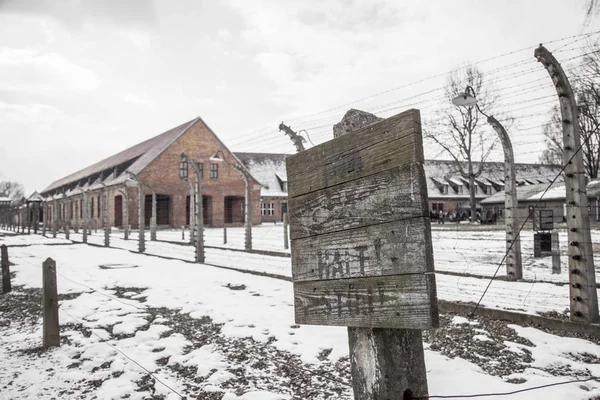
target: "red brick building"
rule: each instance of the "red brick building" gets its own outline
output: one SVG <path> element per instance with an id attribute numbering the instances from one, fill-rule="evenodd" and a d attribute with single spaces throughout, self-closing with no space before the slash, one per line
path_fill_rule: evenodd
<path id="1" fill-rule="evenodd" d="M 425 160 L 424 167 L 427 180 L 429 203 L 430 210 L 433 215 L 437 215 L 440 211 L 445 214 L 452 215 L 462 211 L 466 213 L 470 213 L 470 192 L 474 191 L 477 209 L 481 201 L 499 192 L 503 193 L 505 184 L 504 163 L 498 162 L 474 163 L 476 170 L 482 169 L 481 175 L 475 179 L 475 187 L 469 187 L 469 181 L 460 175 L 454 161 L 438 160 Z M 517 186 L 528 186 L 551 182 L 561 170 L 561 165 L 529 164 L 516 163 L 515 166 Z M 503 206 L 497 212 L 503 213 Z"/>
<path id="2" fill-rule="evenodd" d="M 139 180 L 153 189 L 157 198 L 157 226 L 177 228 L 189 223 L 190 203 L 194 204 L 188 183 L 180 178 L 181 153 L 185 153 L 200 164 L 202 171 L 202 194 L 204 209 L 204 221 L 206 225 L 217 227 L 228 225 L 242 225 L 244 221 L 245 184 L 240 172 L 230 164 L 245 168 L 200 117 L 181 125 L 54 182 L 41 192 L 48 207 L 47 222 L 53 221 L 55 211 L 61 227 L 65 219 L 70 219 L 70 226 L 83 226 L 83 192 L 87 193 L 91 226 L 102 226 L 105 196 L 101 192 L 108 193 L 108 209 L 109 225 L 119 227 L 128 224 L 135 228 L 138 224 L 138 186 L 130 177 L 130 172 L 137 175 Z M 257 224 L 261 222 L 260 197 L 260 183 L 252 177 L 252 223 Z M 152 197 L 150 189 L 144 187 L 145 201 L 145 223 L 150 224 Z M 194 173 L 191 165 L 186 168 L 190 181 L 194 183 Z M 127 198 L 129 219 L 125 222 L 124 209 L 125 198 Z"/>

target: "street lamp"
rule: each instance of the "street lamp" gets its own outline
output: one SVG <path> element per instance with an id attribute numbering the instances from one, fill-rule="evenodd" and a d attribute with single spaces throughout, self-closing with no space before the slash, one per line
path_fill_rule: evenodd
<path id="1" fill-rule="evenodd" d="M 477 103 L 476 95 L 472 87 L 467 85 L 465 92 L 461 93 L 451 101 L 454 105 L 462 107 L 471 107 L 475 106 L 480 113 L 487 118 L 487 122 L 491 125 L 498 135 L 503 148 L 505 165 L 505 219 L 506 235 L 507 257 L 506 261 L 507 277 L 508 280 L 515 280 L 522 279 L 521 247 L 516 212 L 518 206 L 516 177 L 513 148 L 508 134 L 502 125 L 493 116 L 489 116 L 483 112 Z"/>
<path id="2" fill-rule="evenodd" d="M 138 249 L 139 253 L 144 253 L 145 251 L 145 197 L 142 183 L 139 179 L 137 175 L 128 171 L 129 179 L 137 183 L 138 193 L 138 229 L 139 233 L 138 238 Z"/>
<path id="3" fill-rule="evenodd" d="M 202 191 L 202 179 L 203 169 L 201 169 L 201 164 L 184 153 L 181 154 L 180 169 L 180 178 L 187 174 L 187 165 L 191 164 L 194 171 L 196 182 L 195 198 L 196 210 L 195 224 L 196 232 L 196 252 L 195 261 L 198 263 L 204 263 L 205 259 L 204 246 L 204 240 L 203 231 L 204 227 L 203 216 Z M 223 160 L 219 157 L 212 156 L 209 160 L 218 162 Z"/>
<path id="4" fill-rule="evenodd" d="M 189 178 L 188 167 L 188 163 L 186 159 L 181 160 L 179 166 L 179 175 L 181 180 L 185 181 L 188 185 L 190 194 L 189 211 L 189 218 L 190 240 L 190 244 L 194 245 L 195 241 L 195 211 L 194 213 L 195 205 L 195 191 L 194 186 Z"/>

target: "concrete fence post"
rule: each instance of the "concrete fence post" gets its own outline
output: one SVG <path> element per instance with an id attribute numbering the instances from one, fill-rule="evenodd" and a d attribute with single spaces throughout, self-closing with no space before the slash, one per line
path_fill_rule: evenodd
<path id="1" fill-rule="evenodd" d="M 88 240 L 89 226 L 89 209 L 88 196 L 87 191 L 84 191 L 83 194 L 83 239 L 83 243 L 87 244 Z"/>
<path id="2" fill-rule="evenodd" d="M 104 239 L 104 247 L 110 247 L 110 231 L 109 212 L 109 192 L 104 186 L 102 190 L 104 195 L 104 199 L 103 203 L 104 207 L 103 214 Z"/>
<path id="3" fill-rule="evenodd" d="M 283 213 L 283 229 L 284 245 L 284 249 L 288 249 L 289 247 L 288 230 L 287 213 Z"/>

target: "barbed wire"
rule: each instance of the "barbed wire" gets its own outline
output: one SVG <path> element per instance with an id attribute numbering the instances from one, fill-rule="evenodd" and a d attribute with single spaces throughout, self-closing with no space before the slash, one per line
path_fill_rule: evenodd
<path id="1" fill-rule="evenodd" d="M 512 79 L 519 76 L 536 72 L 543 72 L 540 68 L 532 66 L 528 69 L 522 70 L 518 72 L 506 73 L 506 68 L 520 66 L 528 62 L 532 63 L 535 62 L 532 56 L 511 64 L 509 64 L 505 67 L 500 67 L 491 71 L 504 73 L 494 78 L 501 82 L 507 79 Z M 309 130 L 315 128 L 309 124 L 319 120 L 323 121 L 339 119 L 339 113 L 336 112 L 334 115 L 311 121 L 303 121 L 301 124 L 301 129 Z M 588 52 L 588 53 L 576 55 L 563 61 L 563 66 L 565 70 L 569 62 L 597 52 Z M 391 107 L 387 109 L 381 110 L 384 105 L 375 105 L 372 109 L 367 108 L 366 111 L 377 111 L 386 112 L 400 108 L 403 106 Z M 244 140 L 232 143 L 231 145 L 239 145 L 257 140 L 254 136 L 248 137 L 247 135 Z M 349 102 L 344 105 L 335 107 L 316 113 L 309 115 L 321 115 L 349 105 Z M 586 38 L 597 34 L 600 32 L 592 32 L 579 35 L 573 37 Z M 297 123 L 301 119 L 306 119 L 307 116 L 288 119 L 288 122 L 293 122 Z M 268 137 L 273 138 L 279 137 L 280 133 L 272 131 Z M 399 102 L 406 102 L 406 100 L 395 100 L 397 101 L 385 103 L 386 104 L 391 104 Z M 442 90 L 444 88 L 437 88 L 428 90 L 431 92 Z M 417 84 L 423 80 L 421 80 L 407 85 Z M 418 94 L 410 97 L 422 96 L 424 94 Z M 559 42 L 566 39 L 562 39 L 552 42 Z M 561 49 L 561 51 L 571 50 L 573 49 Z M 503 55 L 501 55 L 493 58 L 499 58 Z M 466 67 L 462 67 L 457 69 L 458 70 Z M 375 95 L 370 95 L 369 98 Z M 317 127 L 322 127 L 322 124 Z M 440 75 L 433 75 L 435 77 Z M 390 90 L 384 92 L 386 93 Z"/>

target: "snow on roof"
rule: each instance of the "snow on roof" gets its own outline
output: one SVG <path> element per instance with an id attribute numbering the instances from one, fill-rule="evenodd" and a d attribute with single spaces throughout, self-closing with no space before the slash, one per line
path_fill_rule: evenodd
<path id="1" fill-rule="evenodd" d="M 564 199 L 565 197 L 565 187 L 563 182 L 556 182 L 552 185 L 547 183 L 532 185 L 523 185 L 517 187 L 517 197 L 518 201 L 532 201 L 539 200 L 543 194 L 543 199 L 549 200 Z M 505 203 L 505 191 L 501 191 L 481 201 L 482 204 L 488 204 Z M 548 187 L 548 191 L 544 194 L 544 193 Z"/>
<path id="2" fill-rule="evenodd" d="M 286 154 L 260 153 L 234 153 L 250 171 L 253 176 L 263 185 L 261 196 L 288 196 L 282 189 L 281 182 L 287 182 L 287 174 L 285 163 Z M 465 186 L 465 181 L 460 175 L 454 161 L 440 160 L 425 160 L 424 165 L 428 192 L 430 197 L 438 198 L 442 197 L 455 198 L 469 198 L 469 191 L 465 188 L 463 193 L 456 193 L 451 187 L 445 195 L 439 185 L 451 183 L 456 186 Z M 515 164 L 518 179 L 524 180 L 548 182 L 560 172 L 562 166 L 554 165 L 530 164 Z M 481 175 L 476 180 L 487 185 L 487 180 L 503 187 L 504 175 L 504 162 L 487 162 Z M 489 195 L 480 190 L 475 197 L 483 199 Z M 477 170 L 480 163 L 474 163 Z M 505 200 L 501 191 L 502 202 Z"/>
<path id="3" fill-rule="evenodd" d="M 6 197 L 2 196 L 1 198 L 0 196 L 0 202 L 4 202 L 9 201 L 10 203 L 11 199 L 8 197 Z"/>
<path id="4" fill-rule="evenodd" d="M 282 182 L 287 182 L 287 173 L 285 160 L 288 154 L 264 153 L 242 153 L 236 152 L 234 154 L 244 165 L 250 172 L 253 177 L 255 177 L 263 187 L 261 189 L 261 196 L 283 197 L 287 197 L 287 192 L 283 191 Z"/>
<path id="5" fill-rule="evenodd" d="M 27 201 L 32 202 L 43 202 L 44 200 L 42 196 L 36 191 L 30 195 L 28 199 L 27 197 Z"/>
<path id="6" fill-rule="evenodd" d="M 287 171 L 279 171 L 275 172 L 276 176 L 283 182 L 287 182 Z"/>
<path id="7" fill-rule="evenodd" d="M 433 179 L 427 179 L 428 193 L 430 197 L 439 198 L 445 197 L 452 198 L 464 197 L 468 192 L 465 187 L 463 194 L 457 194 L 450 188 L 447 194 L 442 193 L 433 180 L 444 183 L 449 182 L 455 185 L 464 185 L 464 181 L 459 172 L 455 162 L 447 160 L 425 160 L 424 165 L 426 176 Z M 535 164 L 515 164 L 517 181 L 528 180 L 532 182 L 550 182 L 561 170 L 561 166 L 557 165 Z M 480 183 L 488 181 L 493 182 L 500 186 L 504 185 L 504 179 L 505 175 L 503 162 L 485 162 L 483 171 L 477 179 Z M 478 198 L 484 198 L 488 195 L 484 195 L 480 190 L 477 195 Z M 480 163 L 473 164 L 478 171 Z M 562 182 L 562 175 L 558 180 Z"/>
<path id="8" fill-rule="evenodd" d="M 457 186 L 459 186 L 463 185 L 463 183 L 460 179 L 450 178 L 446 180 L 447 181 Z"/>

